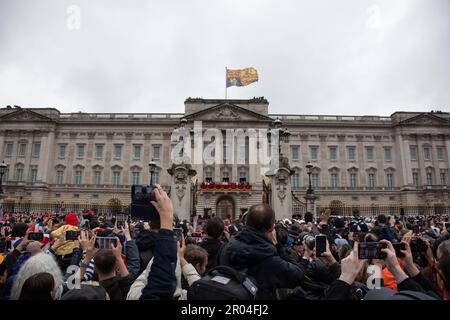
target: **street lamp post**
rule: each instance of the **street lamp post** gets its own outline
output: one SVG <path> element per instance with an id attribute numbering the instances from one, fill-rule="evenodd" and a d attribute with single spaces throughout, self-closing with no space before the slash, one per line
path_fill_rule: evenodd
<path id="1" fill-rule="evenodd" d="M 3 194 L 2 184 L 3 180 L 3 177 L 7 169 L 7 165 L 3 161 L 0 165 L 0 194 Z"/>
<path id="2" fill-rule="evenodd" d="M 307 211 L 310 211 L 315 217 L 314 206 L 314 202 L 316 198 L 314 190 L 312 186 L 311 179 L 312 172 L 314 167 L 310 160 L 307 164 L 306 166 L 308 177 L 309 182 L 305 197 L 306 203 Z"/>
<path id="3" fill-rule="evenodd" d="M 156 163 L 155 163 L 152 158 L 152 160 L 149 162 L 148 167 L 149 165 L 150 181 L 150 186 L 153 186 L 154 178 L 154 174 L 157 167 Z"/>

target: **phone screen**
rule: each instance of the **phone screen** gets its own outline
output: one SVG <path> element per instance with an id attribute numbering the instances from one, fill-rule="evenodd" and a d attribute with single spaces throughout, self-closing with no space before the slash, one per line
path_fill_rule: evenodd
<path id="1" fill-rule="evenodd" d="M 73 241 L 78 240 L 78 236 L 80 235 L 80 231 L 66 231 L 66 240 L 71 241 Z"/>
<path id="2" fill-rule="evenodd" d="M 116 217 L 117 227 L 123 227 L 125 226 L 126 216 L 125 214 L 117 214 Z"/>
<path id="3" fill-rule="evenodd" d="M 359 243 L 358 247 L 358 251 L 359 259 L 382 259 L 386 258 L 386 253 L 382 252 L 381 249 L 385 247 L 385 245 L 377 242 L 362 242 L 364 243 Z"/>
<path id="4" fill-rule="evenodd" d="M 322 255 L 326 250 L 326 243 L 327 239 L 325 235 L 318 235 L 315 237 L 315 241 L 316 255 L 318 257 L 322 256 Z"/>
<path id="5" fill-rule="evenodd" d="M 42 241 L 44 237 L 43 238 L 44 234 L 43 233 L 37 232 L 30 232 L 28 235 L 28 239 L 34 241 Z"/>
<path id="6" fill-rule="evenodd" d="M 112 249 L 111 245 L 117 246 L 116 239 L 117 238 L 109 237 L 96 237 L 95 243 L 95 247 L 99 249 Z"/>
<path id="7" fill-rule="evenodd" d="M 6 240 L 6 250 L 11 250 L 12 248 L 12 241 L 10 240 Z"/>
<path id="8" fill-rule="evenodd" d="M 179 228 L 175 228 L 173 229 L 177 237 L 177 241 L 181 242 L 180 243 L 182 242 L 183 234 L 183 229 Z"/>

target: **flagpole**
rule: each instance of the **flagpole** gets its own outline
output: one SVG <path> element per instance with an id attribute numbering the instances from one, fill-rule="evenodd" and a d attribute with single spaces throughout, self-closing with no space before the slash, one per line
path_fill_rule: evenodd
<path id="1" fill-rule="evenodd" d="M 225 67 L 225 77 L 226 81 L 224 82 L 226 82 L 225 89 L 225 101 L 227 98 L 227 67 Z"/>

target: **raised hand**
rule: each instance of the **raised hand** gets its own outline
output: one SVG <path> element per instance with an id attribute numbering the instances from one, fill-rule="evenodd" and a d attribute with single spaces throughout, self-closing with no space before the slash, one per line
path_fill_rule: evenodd
<path id="1" fill-rule="evenodd" d="M 355 241 L 353 249 L 349 256 L 341 260 L 341 275 L 339 280 L 343 281 L 349 284 L 349 285 L 353 284 L 360 271 L 361 271 L 364 265 L 365 261 L 359 259 L 358 254 L 358 243 Z"/>
<path id="2" fill-rule="evenodd" d="M 160 216 L 161 225 L 161 229 L 173 230 L 173 206 L 171 201 L 166 192 L 162 189 L 160 185 L 156 185 L 156 188 L 152 191 L 154 192 L 156 201 L 150 201 L 157 210 Z"/>

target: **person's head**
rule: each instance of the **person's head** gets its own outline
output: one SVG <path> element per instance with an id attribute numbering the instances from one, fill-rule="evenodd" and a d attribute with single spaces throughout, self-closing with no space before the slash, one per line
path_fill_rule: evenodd
<path id="1" fill-rule="evenodd" d="M 364 242 L 378 242 L 379 240 L 378 236 L 375 234 L 371 232 L 367 233 L 364 237 Z"/>
<path id="2" fill-rule="evenodd" d="M 384 224 L 388 223 L 387 222 L 387 218 L 384 214 L 380 214 L 379 216 L 378 214 L 377 221 L 379 225 Z"/>
<path id="3" fill-rule="evenodd" d="M 246 225 L 254 228 L 262 232 L 272 232 L 274 228 L 275 218 L 275 214 L 272 208 L 267 204 L 258 204 L 250 207 L 247 219 Z"/>
<path id="4" fill-rule="evenodd" d="M 205 230 L 207 235 L 208 236 L 214 239 L 218 239 L 223 234 L 224 228 L 224 222 L 218 217 L 213 217 L 207 221 Z"/>
<path id="5" fill-rule="evenodd" d="M 206 266 L 208 262 L 208 254 L 206 250 L 196 245 L 192 244 L 188 244 L 187 246 L 186 244 L 185 258 L 188 263 L 192 264 L 199 274 L 199 275 L 203 275 L 206 269 Z"/>
<path id="6" fill-rule="evenodd" d="M 310 212 L 306 212 L 305 215 L 305 219 L 304 217 L 305 224 L 308 224 L 309 222 L 313 222 L 313 214 Z"/>
<path id="7" fill-rule="evenodd" d="M 98 275 L 100 280 L 109 278 L 110 277 L 115 276 L 115 272 L 116 258 L 113 253 L 111 249 L 100 249 L 96 254 L 94 258 L 94 270 Z"/>
<path id="8" fill-rule="evenodd" d="M 93 282 L 84 282 L 79 289 L 73 289 L 68 291 L 62 296 L 61 300 L 90 300 L 88 301 L 97 300 L 110 300 L 109 296 L 105 289 L 97 283 Z"/>
<path id="9" fill-rule="evenodd" d="M 11 236 L 14 237 L 24 237 L 28 228 L 28 226 L 26 223 L 20 222 L 14 225 L 11 232 Z"/>
<path id="10" fill-rule="evenodd" d="M 24 283 L 32 276 L 39 273 L 45 272 L 53 275 L 55 287 L 58 287 L 62 282 L 62 273 L 57 263 L 54 258 L 50 255 L 45 253 L 38 253 L 27 260 L 21 267 L 13 283 L 11 291 L 11 299 L 15 300 L 19 299 Z"/>
<path id="11" fill-rule="evenodd" d="M 449 255 L 450 253 L 450 240 L 444 240 L 446 241 L 442 241 L 437 248 L 436 253 L 436 258 L 438 261 L 445 255 Z"/>
<path id="12" fill-rule="evenodd" d="M 437 262 L 436 266 L 437 272 L 437 285 L 443 293 L 443 298 L 446 300 L 450 300 L 450 240 L 446 240 L 440 244 L 437 250 Z"/>
<path id="13" fill-rule="evenodd" d="M 77 226 L 79 222 L 77 214 L 73 213 L 70 213 L 66 215 L 65 220 L 65 224 L 68 225 Z"/>
<path id="14" fill-rule="evenodd" d="M 31 276 L 24 283 L 18 300 L 39 300 L 50 301 L 55 299 L 56 291 L 55 282 L 53 276 L 49 273 L 45 272 L 41 272 Z"/>

